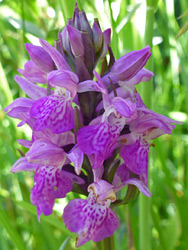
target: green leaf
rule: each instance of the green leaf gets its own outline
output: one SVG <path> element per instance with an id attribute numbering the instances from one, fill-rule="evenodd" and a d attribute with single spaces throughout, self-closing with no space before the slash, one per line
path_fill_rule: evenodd
<path id="1" fill-rule="evenodd" d="M 176 246 L 178 241 L 181 234 L 181 227 L 180 220 L 179 216 L 178 211 L 179 210 L 175 209 L 173 214 L 168 221 L 166 228 L 164 231 L 165 238 L 166 242 L 167 247 L 168 245 L 168 250 L 172 250 L 175 249 Z"/>
<path id="2" fill-rule="evenodd" d="M 176 37 L 176 39 L 183 35 L 188 29 L 188 22 L 186 22 L 182 28 L 181 28 Z"/>
<path id="3" fill-rule="evenodd" d="M 18 233 L 16 228 L 13 225 L 13 224 L 7 214 L 7 213 L 2 210 L 0 210 L 0 222 L 1 226 L 5 229 L 8 234 L 10 238 L 10 239 L 15 246 L 18 250 L 26 250 L 26 248 L 24 243 L 22 239 Z"/>
<path id="4" fill-rule="evenodd" d="M 41 221 L 44 221 L 54 226 L 59 229 L 64 233 L 68 235 L 68 230 L 66 229 L 64 224 L 62 220 L 61 221 L 56 218 L 56 217 L 52 215 L 48 216 L 41 215 Z M 36 207 L 29 203 L 22 201 L 16 201 L 17 204 L 26 210 L 30 213 L 36 216 L 37 216 Z"/>
<path id="5" fill-rule="evenodd" d="M 62 244 L 59 249 L 60 250 L 65 250 L 65 248 L 67 245 L 71 237 L 72 236 L 68 236 Z"/>

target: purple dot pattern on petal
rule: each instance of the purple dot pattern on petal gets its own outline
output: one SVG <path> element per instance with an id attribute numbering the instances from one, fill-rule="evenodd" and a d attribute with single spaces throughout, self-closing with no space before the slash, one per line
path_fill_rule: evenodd
<path id="1" fill-rule="evenodd" d="M 57 133 L 57 134 L 71 130 L 74 126 L 74 114 L 71 101 L 70 99 L 68 100 L 65 99 L 64 96 L 60 97 L 55 95 L 53 95 L 42 98 L 36 102 L 34 104 L 32 107 L 30 112 L 31 116 L 37 118 L 37 120 L 34 126 L 34 130 L 38 131 L 43 130 L 47 128 L 50 128 L 53 133 Z"/>

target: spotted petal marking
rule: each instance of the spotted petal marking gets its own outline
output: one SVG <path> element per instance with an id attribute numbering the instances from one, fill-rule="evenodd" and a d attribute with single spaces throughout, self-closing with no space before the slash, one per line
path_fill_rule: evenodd
<path id="1" fill-rule="evenodd" d="M 93 168 L 97 168 L 101 166 L 104 160 L 108 155 L 111 151 L 116 141 L 118 135 L 111 127 L 107 122 L 104 122 L 96 125 L 86 126 L 82 128 L 78 131 L 77 138 L 78 145 L 83 152 L 88 155 L 93 155 L 94 153 L 94 159 Z"/>
<path id="2" fill-rule="evenodd" d="M 140 139 L 138 139 L 134 144 L 130 145 L 124 146 L 121 151 L 121 157 L 123 158 L 128 169 L 135 173 L 139 175 L 147 172 L 148 166 L 148 161 L 149 145 L 147 141 Z"/>
<path id="3" fill-rule="evenodd" d="M 70 99 L 68 99 L 62 95 L 63 96 L 54 95 L 50 95 L 52 96 L 47 96 L 35 102 L 30 111 L 31 116 L 37 118 L 37 120 L 33 128 L 34 130 L 39 131 L 48 128 L 54 133 L 58 133 L 57 134 L 71 130 L 74 126 L 74 112 L 72 107 L 72 103 Z"/>
<path id="4" fill-rule="evenodd" d="M 65 175 L 63 173 L 60 169 L 50 166 L 40 166 L 37 170 L 34 178 L 35 184 L 31 191 L 32 191 L 31 196 L 31 200 L 32 204 L 37 206 L 37 211 L 38 219 L 40 219 L 41 212 L 45 214 L 43 215 L 50 215 L 52 212 L 53 205 L 56 198 L 64 198 L 68 192 L 72 191 L 72 181 Z"/>

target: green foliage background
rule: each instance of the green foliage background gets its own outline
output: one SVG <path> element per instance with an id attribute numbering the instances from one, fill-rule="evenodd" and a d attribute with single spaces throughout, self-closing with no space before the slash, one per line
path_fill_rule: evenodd
<path id="1" fill-rule="evenodd" d="M 36 208 L 30 204 L 29 197 L 33 182 L 33 173 L 20 173 L 16 175 L 10 173 L 10 169 L 14 162 L 20 157 L 17 149 L 23 150 L 15 140 L 22 138 L 30 138 L 30 130 L 16 127 L 19 122 L 11 119 L 3 112 L 3 108 L 7 106 L 13 99 L 24 95 L 14 80 L 14 76 L 17 72 L 17 68 L 23 68 L 24 63 L 29 59 L 24 46 L 26 42 L 34 42 L 39 38 L 47 39 L 52 45 L 57 36 L 58 31 L 63 29 L 66 19 L 72 16 L 75 0 L 34 0 L 30 1 L 24 0 L 0 0 L 0 7 L 0 134 L 0 229 L 0 249 L 5 250 L 15 249 L 24 250 L 52 250 L 75 249 L 75 234 L 70 234 L 63 224 L 59 210 L 63 201 L 57 206 L 53 215 L 47 217 L 41 216 L 41 223 L 38 223 L 36 216 Z M 158 250 L 188 249 L 188 167 L 188 137 L 187 130 L 188 120 L 187 116 L 188 112 L 188 32 L 183 33 L 177 40 L 176 36 L 181 27 L 187 23 L 187 15 L 180 19 L 177 18 L 188 10 L 188 2 L 184 0 L 162 0 L 154 1 L 155 5 L 153 48 L 152 55 L 155 75 L 153 80 L 152 109 L 166 116 L 183 121 L 183 125 L 178 125 L 171 136 L 165 135 L 155 141 L 155 147 L 151 148 L 150 159 L 150 189 L 153 195 L 150 199 L 150 210 L 146 212 L 151 216 L 150 222 L 151 234 L 147 237 L 151 242 L 151 249 Z M 112 48 L 117 59 L 131 50 L 140 49 L 144 46 L 144 35 L 140 31 L 137 24 L 145 19 L 145 13 L 139 12 L 146 1 L 126 0 L 78 0 L 78 6 L 86 11 L 90 20 L 94 17 L 98 18 L 103 29 L 112 26 Z M 115 242 L 117 249 L 139 249 L 139 206 L 138 199 L 125 206 L 115 208 L 121 222 L 120 227 L 115 234 Z M 98 249 L 94 243 L 90 242 L 79 249 Z M 65 199 L 66 203 L 75 196 L 71 194 Z"/>

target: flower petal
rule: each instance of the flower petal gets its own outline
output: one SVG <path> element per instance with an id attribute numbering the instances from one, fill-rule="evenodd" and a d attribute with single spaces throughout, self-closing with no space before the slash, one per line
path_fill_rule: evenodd
<path id="1" fill-rule="evenodd" d="M 127 185 L 132 185 L 136 186 L 139 190 L 141 192 L 146 196 L 149 197 L 153 196 L 152 195 L 148 188 L 147 187 L 141 180 L 134 178 L 126 180 L 123 184 L 118 187 L 115 187 L 114 190 L 116 192 L 120 190 Z"/>
<path id="2" fill-rule="evenodd" d="M 15 80 L 19 85 L 22 90 L 30 97 L 35 100 L 37 100 L 45 96 L 46 96 L 46 89 L 40 87 L 34 84 L 28 80 L 21 77 L 17 75 L 14 78 Z"/>
<path id="3" fill-rule="evenodd" d="M 71 96 L 73 99 L 76 95 L 77 91 L 77 84 L 79 80 L 76 74 L 70 71 L 66 70 L 54 70 L 48 74 L 48 78 L 49 84 L 53 87 L 58 86 L 64 88 L 65 88 L 71 92 Z"/>
<path id="4" fill-rule="evenodd" d="M 112 103 L 117 111 L 123 116 L 127 118 L 129 118 L 133 115 L 136 110 L 136 104 L 128 100 L 124 99 L 120 97 L 115 97 L 114 99 L 113 97 Z"/>
<path id="5" fill-rule="evenodd" d="M 19 159 L 14 163 L 14 164 L 11 169 L 12 174 L 13 173 L 17 173 L 21 171 L 27 171 L 32 172 L 36 170 L 39 165 L 38 164 L 28 163 L 27 157 L 23 157 Z"/>
<path id="6" fill-rule="evenodd" d="M 55 63 L 58 69 L 69 70 L 71 70 L 69 65 L 66 61 L 64 57 L 60 54 L 60 52 L 50 45 L 47 41 L 40 39 L 40 42 L 44 50 L 48 53 Z M 54 69 L 50 70 L 51 71 Z"/>
<path id="7" fill-rule="evenodd" d="M 122 147 L 120 155 L 123 158 L 126 165 L 129 170 L 139 175 L 144 173 L 148 171 L 148 158 L 149 148 L 149 144 L 147 141 L 140 139 L 138 139 L 134 144 L 125 146 Z"/>
<path id="8" fill-rule="evenodd" d="M 61 167 L 64 165 L 66 159 L 66 155 L 63 149 L 48 141 L 43 139 L 39 139 L 41 140 L 36 140 L 32 145 L 30 149 L 26 154 L 27 159 L 28 157 L 28 162 L 29 162 L 42 165 L 47 165 Z"/>
<path id="9" fill-rule="evenodd" d="M 77 141 L 78 145 L 83 152 L 88 155 L 92 155 L 93 153 L 94 157 L 93 168 L 97 168 L 101 166 L 102 165 L 104 160 L 112 149 L 116 141 L 118 135 L 117 135 L 115 131 L 112 132 L 109 124 L 105 122 L 96 125 L 86 126 L 80 129 L 77 134 Z"/>
<path id="10" fill-rule="evenodd" d="M 53 207 L 55 199 L 58 198 L 64 198 L 68 192 L 72 191 L 72 183 L 70 179 L 66 176 L 64 176 L 62 171 L 60 169 L 50 166 L 42 166 L 38 168 L 34 178 L 35 184 L 31 191 L 32 191 L 31 196 L 31 200 L 32 204 L 37 206 L 37 210 L 38 220 L 40 220 L 40 216 L 42 212 L 45 215 L 50 215 L 52 212 Z"/>
<path id="11" fill-rule="evenodd" d="M 72 107 L 72 103 L 70 99 L 67 99 L 67 97 L 55 95 L 51 95 L 51 96 L 44 97 L 39 100 L 35 102 L 31 109 L 30 113 L 32 117 L 36 117 L 37 119 L 33 129 L 37 131 L 44 130 L 42 129 L 50 128 L 53 133 L 57 133 L 57 134 L 71 130 L 74 126 L 74 112 Z"/>
<path id="12" fill-rule="evenodd" d="M 42 47 L 27 43 L 25 46 L 32 61 L 42 70 L 46 72 L 49 72 L 53 70 L 55 65 L 51 57 L 50 56 Z"/>
<path id="13" fill-rule="evenodd" d="M 109 84 L 109 77 L 113 83 L 117 83 L 119 81 L 127 81 L 129 80 L 137 74 L 144 66 L 151 55 L 150 48 L 151 47 L 147 46 L 146 47 L 140 50 L 131 52 L 122 57 L 116 61 L 115 62 L 112 67 L 110 72 L 105 75 L 102 79 L 106 84 Z"/>
<path id="14" fill-rule="evenodd" d="M 83 153 L 77 145 L 67 154 L 67 156 L 74 165 L 75 171 L 77 175 L 80 175 L 83 161 L 84 159 L 84 155 Z"/>
<path id="15" fill-rule="evenodd" d="M 109 208 L 110 204 L 110 199 L 101 204 L 96 203 L 95 199 L 96 199 L 95 195 L 91 192 L 87 200 L 79 199 L 71 200 L 64 210 L 63 216 L 63 220 L 67 228 L 72 232 L 77 233 L 77 241 L 76 246 L 79 247 L 84 244 L 90 240 L 92 240 L 95 242 L 101 241 L 104 238 L 112 236 L 114 232 L 119 226 L 119 220 L 115 212 Z"/>
<path id="16" fill-rule="evenodd" d="M 28 61 L 24 66 L 24 70 L 22 69 L 18 69 L 18 72 L 30 81 L 38 83 L 46 83 L 47 81 L 46 77 L 46 73 L 39 68 L 32 60 Z"/>

